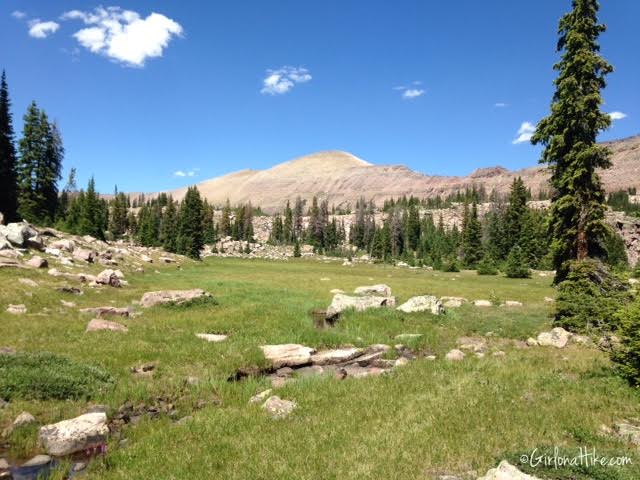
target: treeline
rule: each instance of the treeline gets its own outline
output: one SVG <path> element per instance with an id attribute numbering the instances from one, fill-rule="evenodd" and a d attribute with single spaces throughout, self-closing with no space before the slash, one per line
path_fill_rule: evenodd
<path id="1" fill-rule="evenodd" d="M 30 104 L 24 116 L 24 125 L 22 135 L 16 145 L 8 86 L 4 70 L 0 80 L 0 210 L 7 222 L 23 219 L 33 223 L 42 225 L 51 223 L 56 219 L 58 203 L 58 182 L 61 177 L 64 150 L 62 138 L 58 125 L 50 120 L 46 112 L 38 107 L 35 101 Z"/>
<path id="2" fill-rule="evenodd" d="M 312 245 L 315 252 L 338 255 L 342 254 L 340 247 L 345 243 L 345 228 L 343 223 L 338 223 L 335 218 L 329 219 L 330 215 L 335 215 L 335 208 L 329 209 L 328 200 L 319 201 L 314 195 L 311 205 L 306 213 L 309 219 L 306 229 L 303 222 L 305 203 L 299 196 L 295 201 L 293 209 L 288 201 L 282 214 L 278 213 L 273 218 L 269 243 L 280 245 L 294 245 L 294 253 L 298 256 L 300 243 Z"/>

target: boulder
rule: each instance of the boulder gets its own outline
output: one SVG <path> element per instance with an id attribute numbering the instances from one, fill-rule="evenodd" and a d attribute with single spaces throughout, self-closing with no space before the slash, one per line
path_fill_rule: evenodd
<path id="1" fill-rule="evenodd" d="M 296 402 L 284 400 L 277 396 L 270 396 L 267 400 L 262 406 L 272 418 L 279 419 L 283 418 L 287 416 L 292 413 L 297 406 Z"/>
<path id="2" fill-rule="evenodd" d="M 15 315 L 24 314 L 28 311 L 27 310 L 26 306 L 23 304 L 9 304 L 6 310 L 7 313 L 13 314 Z"/>
<path id="3" fill-rule="evenodd" d="M 458 308 L 462 306 L 463 304 L 467 302 L 467 299 L 460 297 L 445 296 L 440 298 L 440 300 L 445 308 Z"/>
<path id="4" fill-rule="evenodd" d="M 626 422 L 620 422 L 613 425 L 617 436 L 630 443 L 637 446 L 640 446 L 640 426 L 634 425 L 630 423 Z"/>
<path id="5" fill-rule="evenodd" d="M 49 245 L 49 248 L 56 249 L 62 251 L 66 251 L 72 253 L 75 248 L 75 244 L 73 240 L 65 239 L 60 239 L 53 242 Z"/>
<path id="6" fill-rule="evenodd" d="M 273 368 L 277 369 L 283 367 L 291 367 L 305 365 L 311 363 L 311 354 L 315 352 L 314 349 L 298 344 L 281 344 L 279 345 L 265 345 L 260 347 L 266 359 L 269 360 Z"/>
<path id="7" fill-rule="evenodd" d="M 47 260 L 37 255 L 35 255 L 27 261 L 25 262 L 29 267 L 36 268 L 47 268 L 48 264 Z"/>
<path id="8" fill-rule="evenodd" d="M 194 289 L 192 290 L 178 290 L 158 291 L 148 292 L 144 294 L 140 302 L 143 307 L 147 308 L 161 304 L 180 304 L 203 297 L 211 297 L 211 294 L 208 293 L 201 289 Z"/>
<path id="9" fill-rule="evenodd" d="M 36 419 L 31 413 L 23 411 L 22 413 L 17 416 L 14 420 L 12 424 L 12 428 L 18 428 L 32 424 L 36 423 Z"/>
<path id="10" fill-rule="evenodd" d="M 334 318 L 344 311 L 352 308 L 360 312 L 368 309 L 395 306 L 395 297 L 369 296 L 365 296 L 355 297 L 342 294 L 335 294 L 330 305 L 327 310 L 326 314 L 327 318 Z"/>
<path id="11" fill-rule="evenodd" d="M 43 467 L 49 465 L 53 459 L 47 455 L 37 455 L 32 458 L 26 462 L 21 465 L 21 468 L 28 468 Z M 43 471 L 38 470 L 40 474 Z M 40 475 L 37 477 L 41 479 Z M 46 478 L 44 476 L 41 478 Z"/>
<path id="12" fill-rule="evenodd" d="M 39 431 L 39 441 L 48 454 L 55 456 L 64 456 L 91 448 L 101 446 L 106 442 L 109 431 L 107 423 L 107 415 L 102 412 L 83 414 L 78 417 L 53 424 L 41 427 Z"/>
<path id="13" fill-rule="evenodd" d="M 461 337 L 457 339 L 457 344 L 460 349 L 465 350 L 469 350 L 475 352 L 482 352 L 486 351 L 487 347 L 486 340 L 480 337 Z"/>
<path id="14" fill-rule="evenodd" d="M 457 349 L 453 349 L 446 354 L 445 359 L 449 361 L 461 361 L 464 359 L 465 355 L 461 350 Z"/>
<path id="15" fill-rule="evenodd" d="M 95 282 L 98 284 L 111 286 L 117 288 L 121 286 L 121 279 L 115 271 L 111 269 L 107 269 L 99 273 L 95 279 Z"/>
<path id="16" fill-rule="evenodd" d="M 130 308 L 126 307 L 100 306 L 102 307 L 96 307 L 84 308 L 80 309 L 80 313 L 89 313 L 99 318 L 106 316 L 120 316 L 129 317 L 131 313 Z"/>
<path id="17" fill-rule="evenodd" d="M 364 286 L 357 287 L 353 292 L 357 295 L 368 295 L 390 297 L 391 295 L 391 289 L 388 285 L 382 284 L 376 284 L 378 285 Z"/>
<path id="18" fill-rule="evenodd" d="M 10 247 L 9 248 L 3 249 L 0 248 L 0 257 L 11 259 L 15 259 L 19 258 L 23 256 L 23 253 Z M 0 247 L 2 247 L 1 240 L 0 242 Z"/>
<path id="19" fill-rule="evenodd" d="M 79 260 L 85 261 L 89 263 L 93 263 L 96 256 L 96 252 L 90 250 L 84 249 L 75 249 L 73 252 L 73 258 Z"/>
<path id="20" fill-rule="evenodd" d="M 496 468 L 489 470 L 485 476 L 478 478 L 478 480 L 540 480 L 539 478 L 526 474 L 522 472 L 505 460 L 503 460 Z"/>
<path id="21" fill-rule="evenodd" d="M 538 335 L 537 339 L 539 346 L 551 346 L 557 348 L 564 348 L 568 343 L 571 337 L 571 333 L 560 327 L 556 327 L 549 332 L 543 332 Z"/>
<path id="22" fill-rule="evenodd" d="M 88 324 L 86 328 L 86 332 L 90 332 L 102 330 L 108 330 L 122 332 L 128 332 L 128 328 L 126 326 L 116 322 L 107 321 L 102 319 L 92 319 Z"/>
<path id="23" fill-rule="evenodd" d="M 3 250 L 9 250 L 13 248 L 11 244 L 1 232 L 0 235 L 0 251 Z"/>
<path id="24" fill-rule="evenodd" d="M 338 364 L 350 361 L 362 355 L 365 350 L 358 348 L 345 348 L 341 349 L 336 349 L 321 351 L 311 356 L 311 364 L 323 366 L 323 365 Z"/>
<path id="25" fill-rule="evenodd" d="M 423 312 L 427 311 L 435 315 L 439 315 L 444 313 L 444 308 L 441 301 L 437 297 L 429 295 L 417 296 L 411 298 L 396 309 L 406 313 Z"/>
<path id="26" fill-rule="evenodd" d="M 526 342 L 527 346 L 532 347 L 540 346 L 537 340 L 531 337 L 529 337 Z"/>
<path id="27" fill-rule="evenodd" d="M 226 340 L 228 337 L 227 335 L 219 334 L 197 333 L 196 336 L 197 337 L 204 340 L 208 342 L 218 343 Z"/>
<path id="28" fill-rule="evenodd" d="M 37 231 L 26 222 L 20 222 L 18 223 L 11 223 L 5 226 L 0 225 L 0 233 L 13 245 L 19 247 L 23 247 L 28 239 L 32 238 L 37 236 Z"/>

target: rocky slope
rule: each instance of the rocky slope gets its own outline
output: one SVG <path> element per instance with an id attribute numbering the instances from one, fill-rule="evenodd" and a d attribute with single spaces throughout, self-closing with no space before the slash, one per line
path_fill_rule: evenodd
<path id="1" fill-rule="evenodd" d="M 407 195 L 426 197 L 449 194 L 473 185 L 483 185 L 487 192 L 496 191 L 506 194 L 515 176 L 521 176 L 534 193 L 546 189 L 548 175 L 544 167 L 533 167 L 511 172 L 501 167 L 481 168 L 467 176 L 432 176 L 419 173 L 401 165 L 373 165 L 346 152 L 328 151 L 313 154 L 289 161 L 266 170 L 245 170 L 201 182 L 197 185 L 200 191 L 209 201 L 219 205 L 229 199 L 232 204 L 250 202 L 269 212 L 281 209 L 287 200 L 293 200 L 298 196 L 308 200 L 315 195 L 327 200 L 336 206 L 352 204 L 362 195 L 380 205 L 385 199 Z M 608 191 L 631 187 L 640 188 L 640 135 L 606 144 L 612 149 L 613 168 L 602 173 L 603 182 Z M 183 188 L 170 192 L 177 198 L 181 198 L 187 190 Z"/>

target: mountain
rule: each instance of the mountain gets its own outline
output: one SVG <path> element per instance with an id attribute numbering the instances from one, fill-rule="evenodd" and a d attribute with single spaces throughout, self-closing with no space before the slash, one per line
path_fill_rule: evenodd
<path id="1" fill-rule="evenodd" d="M 251 202 L 269 212 L 281 209 L 287 200 L 293 201 L 297 196 L 310 200 L 314 195 L 338 206 L 355 203 L 361 195 L 379 204 L 388 198 L 413 195 L 419 197 L 445 196 L 468 187 L 483 185 L 487 192 L 495 190 L 501 193 L 507 193 L 514 178 L 520 176 L 535 195 L 541 190 L 547 190 L 548 173 L 544 167 L 532 167 L 512 172 L 502 167 L 481 168 L 466 176 L 432 176 L 419 173 L 400 165 L 373 165 L 349 153 L 340 151 L 326 151 L 300 157 L 265 170 L 243 170 L 196 184 L 202 195 L 215 205 L 222 205 L 228 198 L 232 204 Z M 612 151 L 613 168 L 601 173 L 605 189 L 611 191 L 635 187 L 640 191 L 640 135 L 626 139 L 605 143 Z M 186 191 L 186 187 L 169 192 L 179 200 Z"/>

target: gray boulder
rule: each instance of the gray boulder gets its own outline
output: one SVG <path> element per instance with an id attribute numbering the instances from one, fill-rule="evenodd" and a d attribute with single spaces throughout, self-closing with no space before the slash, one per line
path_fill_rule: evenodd
<path id="1" fill-rule="evenodd" d="M 263 405 L 263 407 L 272 418 L 279 419 L 283 418 L 287 416 L 292 413 L 297 406 L 296 402 L 284 400 L 277 396 L 271 396 Z"/>
<path id="2" fill-rule="evenodd" d="M 326 314 L 327 318 L 334 318 L 345 310 L 352 309 L 361 312 L 373 308 L 391 307 L 396 305 L 395 297 L 369 296 L 361 296 L 357 297 L 340 294 L 335 294 L 331 303 L 327 310 Z"/>
<path id="3" fill-rule="evenodd" d="M 109 431 L 106 414 L 102 412 L 88 413 L 72 419 L 62 421 L 58 423 L 44 426 L 39 429 L 39 441 L 49 455 L 58 456 L 64 456 L 91 448 L 103 445 L 106 442 Z"/>
<path id="4" fill-rule="evenodd" d="M 429 295 L 417 296 L 411 298 L 396 309 L 408 313 L 423 312 L 427 311 L 435 315 L 443 314 L 445 310 L 441 301 L 437 297 Z"/>
<path id="5" fill-rule="evenodd" d="M 143 307 L 148 308 L 156 305 L 172 303 L 175 304 L 180 304 L 203 297 L 211 297 L 211 294 L 208 293 L 201 289 L 193 289 L 191 290 L 178 290 L 158 291 L 148 292 L 144 294 L 140 302 Z"/>
<path id="6" fill-rule="evenodd" d="M 485 476 L 478 478 L 478 480 L 540 480 L 539 478 L 526 474 L 522 472 L 505 460 L 504 460 L 495 468 L 489 470 Z"/>
<path id="7" fill-rule="evenodd" d="M 311 361 L 311 354 L 315 352 L 314 349 L 298 344 L 280 344 L 278 345 L 265 345 L 260 347 L 265 357 L 271 364 L 273 368 L 277 369 L 283 367 L 294 367 L 309 364 Z"/>
<path id="8" fill-rule="evenodd" d="M 369 295 L 389 297 L 391 296 L 391 289 L 388 285 L 382 284 L 376 284 L 378 285 L 364 286 L 357 287 L 353 292 L 357 295 Z"/>

